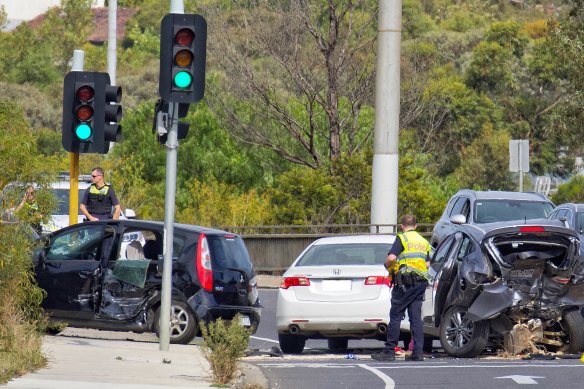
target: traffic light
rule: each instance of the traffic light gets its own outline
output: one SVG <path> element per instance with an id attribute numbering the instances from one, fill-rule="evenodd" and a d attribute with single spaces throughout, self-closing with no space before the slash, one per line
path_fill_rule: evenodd
<path id="1" fill-rule="evenodd" d="M 118 122 L 121 120 L 122 110 L 120 103 L 121 99 L 121 87 L 110 85 L 110 79 L 107 73 L 73 71 L 67 74 L 64 79 L 62 143 L 65 150 L 76 153 L 99 153 L 104 154 L 109 151 L 109 142 L 121 141 L 121 128 Z"/>
<path id="2" fill-rule="evenodd" d="M 120 122 L 122 117 L 122 105 L 121 107 L 122 90 L 120 86 L 110 85 L 110 79 L 108 73 L 100 73 L 106 78 L 104 82 L 104 89 L 105 99 L 98 101 L 99 105 L 103 104 L 103 115 L 101 115 L 101 109 L 98 110 L 99 116 L 96 117 L 96 126 L 98 133 L 103 134 L 104 146 L 103 154 L 109 151 L 110 142 L 118 142 L 122 140 L 122 134 Z"/>
<path id="3" fill-rule="evenodd" d="M 163 19 L 161 25 L 160 52 L 160 67 L 159 94 L 162 100 L 166 102 L 193 103 L 199 101 L 204 97 L 207 25 L 205 20 L 202 16 L 194 14 L 166 14 Z"/>
<path id="4" fill-rule="evenodd" d="M 169 113 L 169 104 L 159 99 L 155 106 L 155 112 L 152 132 L 157 135 L 158 142 L 162 144 L 166 144 L 169 127 L 171 126 L 170 119 L 173 115 L 173 113 Z M 189 123 L 177 121 L 177 140 L 186 139 L 190 125 Z M 178 107 L 178 113 L 177 117 L 180 119 L 186 117 L 189 109 L 189 104 L 183 104 L 179 103 L 174 107 Z"/>

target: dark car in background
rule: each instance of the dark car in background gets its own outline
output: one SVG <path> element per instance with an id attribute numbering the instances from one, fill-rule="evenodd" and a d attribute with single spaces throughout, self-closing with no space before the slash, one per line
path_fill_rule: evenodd
<path id="1" fill-rule="evenodd" d="M 429 271 L 433 285 L 432 299 L 433 315 L 424 317 L 424 324 L 437 330 L 444 350 L 453 357 L 476 357 L 488 346 L 496 349 L 504 349 L 512 354 L 547 351 L 552 352 L 578 353 L 584 349 L 584 319 L 578 310 L 584 303 L 584 265 L 579 254 L 580 242 L 576 233 L 557 220 L 540 219 L 538 220 L 502 222 L 487 224 L 454 224 L 452 232 L 441 242 L 432 258 Z"/>
<path id="2" fill-rule="evenodd" d="M 556 207 L 549 216 L 550 219 L 556 219 L 564 221 L 568 227 L 575 231 L 579 236 L 580 240 L 582 241 L 584 237 L 584 204 L 568 203 L 564 203 Z M 584 246 L 581 246 L 581 250 L 584 249 Z M 584 250 L 580 252 L 584 255 Z"/>
<path id="3" fill-rule="evenodd" d="M 54 232 L 42 239 L 33 259 L 37 283 L 47 292 L 43 307 L 53 321 L 66 322 L 69 326 L 112 330 L 159 333 L 159 322 L 162 278 L 164 225 L 160 222 L 132 220 L 109 220 L 74 225 Z M 255 331 L 260 321 L 261 308 L 259 300 L 254 267 L 241 237 L 225 231 L 176 223 L 174 227 L 170 343 L 189 343 L 199 332 L 199 320 L 208 323 L 219 318 L 229 320 L 240 314 L 241 323 Z M 139 235 L 139 240 L 132 238 Z"/>
<path id="4" fill-rule="evenodd" d="M 447 236 L 455 230 L 452 218 L 457 217 L 456 223 L 463 223 L 477 225 L 496 222 L 545 218 L 553 211 L 554 204 L 543 195 L 538 193 L 530 192 L 484 191 L 477 191 L 465 189 L 457 192 L 449 201 L 441 217 L 434 226 L 430 242 L 434 248 Z"/>

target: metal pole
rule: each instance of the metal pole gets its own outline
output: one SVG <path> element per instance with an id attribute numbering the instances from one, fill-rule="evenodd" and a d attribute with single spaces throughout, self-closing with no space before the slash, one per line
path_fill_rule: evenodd
<path id="1" fill-rule="evenodd" d="M 378 51 L 376 81 L 376 94 L 374 144 L 374 153 L 372 171 L 371 224 L 380 225 L 379 232 L 395 232 L 392 227 L 383 227 L 397 224 L 398 162 L 400 90 L 400 57 L 402 0 L 379 0 Z"/>
<path id="2" fill-rule="evenodd" d="M 109 75 L 110 75 L 111 85 L 116 85 L 116 75 L 117 53 L 117 0 L 109 0 L 108 5 L 108 36 L 107 59 L 107 67 Z"/>
<path id="3" fill-rule="evenodd" d="M 519 142 L 517 142 L 518 148 L 518 158 L 519 164 L 518 162 L 519 170 L 519 191 L 523 193 L 523 168 L 522 164 L 523 159 L 522 150 L 522 144 L 523 140 L 519 140 Z"/>
<path id="4" fill-rule="evenodd" d="M 69 179 L 70 183 L 69 194 L 69 225 L 73 225 L 78 223 L 78 215 L 79 211 L 78 206 L 79 202 L 78 195 L 79 157 L 79 153 L 69 153 Z M 84 50 L 74 50 L 72 61 L 71 71 L 83 71 L 84 67 Z"/>
<path id="5" fill-rule="evenodd" d="M 167 352 L 169 348 L 170 336 L 169 332 L 170 326 L 172 283 L 173 233 L 175 209 L 177 152 L 178 144 L 177 136 L 178 128 L 178 103 L 169 103 L 169 119 L 171 124 L 168 129 L 166 146 L 167 148 L 166 171 L 165 196 L 164 239 L 164 256 L 162 282 L 160 315 L 159 322 L 160 326 L 159 343 L 159 349 Z M 184 13 L 184 9 L 183 0 L 171 0 L 170 13 Z"/>

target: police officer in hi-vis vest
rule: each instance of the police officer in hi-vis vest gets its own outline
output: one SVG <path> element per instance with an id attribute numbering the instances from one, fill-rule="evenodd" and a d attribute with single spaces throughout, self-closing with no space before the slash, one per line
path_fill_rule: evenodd
<path id="1" fill-rule="evenodd" d="M 97 167 L 92 170 L 92 184 L 86 191 L 80 204 L 80 209 L 88 221 L 93 221 L 109 219 L 117 220 L 119 218 L 121 211 L 121 206 L 113 188 L 106 184 L 104 180 L 104 173 L 102 168 Z M 112 206 L 113 208 L 113 216 L 112 213 Z"/>
<path id="2" fill-rule="evenodd" d="M 383 361 L 395 361 L 395 349 L 399 339 L 401 322 L 407 309 L 414 346 L 413 353 L 405 358 L 414 361 L 423 361 L 423 344 L 424 340 L 421 313 L 423 300 L 428 280 L 428 273 L 430 245 L 416 230 L 417 224 L 414 215 L 403 215 L 401 222 L 401 228 L 403 232 L 398 235 L 388 254 L 384 265 L 391 273 L 393 286 L 390 311 L 390 320 L 387 332 L 387 340 L 383 351 L 370 355 L 373 359 Z"/>

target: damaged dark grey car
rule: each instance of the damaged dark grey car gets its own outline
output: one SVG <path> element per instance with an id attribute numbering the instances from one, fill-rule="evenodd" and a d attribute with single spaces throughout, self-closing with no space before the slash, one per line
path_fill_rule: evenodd
<path id="1" fill-rule="evenodd" d="M 584 304 L 584 266 L 579 255 L 579 241 L 576 232 L 562 226 L 561 222 L 546 220 L 531 220 L 527 222 L 505 222 L 484 224 L 479 227 L 467 224 L 461 215 L 456 231 L 447 237 L 436 250 L 431 262 L 430 273 L 433 278 L 432 297 L 425 304 L 432 304 L 432 313 L 424 317 L 426 330 L 438 336 L 446 352 L 455 357 L 476 357 L 487 347 L 503 349 L 512 354 L 527 352 L 556 352 L 575 353 L 584 349 L 584 319 L 578 309 Z"/>
<path id="2" fill-rule="evenodd" d="M 75 225 L 55 232 L 44 238 L 33 259 L 37 284 L 48 293 L 42 305 L 53 320 L 67 323 L 71 326 L 126 331 L 159 333 L 160 300 L 162 275 L 164 225 L 159 222 L 131 220 L 109 220 Z M 224 231 L 191 225 L 175 224 L 174 228 L 170 336 L 170 343 L 188 343 L 200 332 L 199 322 L 208 323 L 217 319 L 231 320 L 238 314 L 243 325 L 255 330 L 259 323 L 261 313 L 254 268 L 242 239 L 237 235 Z"/>

